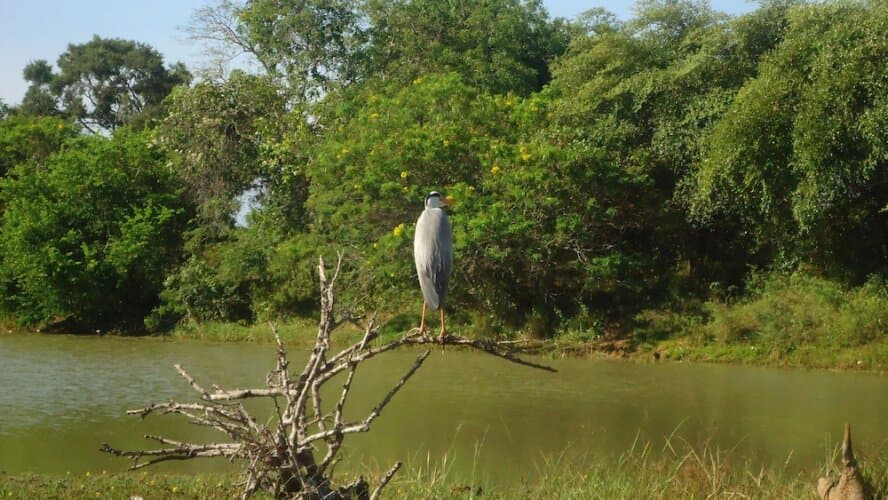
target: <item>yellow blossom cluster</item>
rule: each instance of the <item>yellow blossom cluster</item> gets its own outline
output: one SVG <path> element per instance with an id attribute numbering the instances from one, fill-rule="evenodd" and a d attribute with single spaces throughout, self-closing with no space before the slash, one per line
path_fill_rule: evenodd
<path id="1" fill-rule="evenodd" d="M 526 162 L 527 161 L 532 157 L 524 145 L 523 145 L 519 147 L 519 152 L 521 160 Z"/>

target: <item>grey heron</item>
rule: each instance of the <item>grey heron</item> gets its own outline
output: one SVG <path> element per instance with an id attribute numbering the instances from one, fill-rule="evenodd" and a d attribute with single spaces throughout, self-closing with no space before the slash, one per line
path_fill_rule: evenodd
<path id="1" fill-rule="evenodd" d="M 444 307 L 448 284 L 452 269 L 453 247 L 452 231 L 446 214 L 442 207 L 451 203 L 450 198 L 443 198 L 440 193 L 433 191 L 426 196 L 424 209 L 417 221 L 414 239 L 414 253 L 416 268 L 424 300 L 420 328 L 421 335 L 426 333 L 426 313 L 428 307 L 439 310 L 441 323 L 440 338 L 442 342 L 446 336 Z"/>

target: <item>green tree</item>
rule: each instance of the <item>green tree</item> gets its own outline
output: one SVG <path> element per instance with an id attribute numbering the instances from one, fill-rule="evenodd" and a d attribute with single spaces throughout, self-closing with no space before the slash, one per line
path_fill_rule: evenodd
<path id="1" fill-rule="evenodd" d="M 155 316 L 156 327 L 181 316 L 194 321 L 213 320 L 252 320 L 267 314 L 287 314 L 300 307 L 300 301 L 272 300 L 271 295 L 294 297 L 285 291 L 295 286 L 271 268 L 278 243 L 293 233 L 304 234 L 308 221 L 305 205 L 308 192 L 308 181 L 303 167 L 314 138 L 304 114 L 287 106 L 286 92 L 273 79 L 236 72 L 225 82 L 202 82 L 192 88 L 178 88 L 168 101 L 169 113 L 156 129 L 156 143 L 168 153 L 169 165 L 188 188 L 188 194 L 198 207 L 198 227 L 187 234 L 187 262 L 168 279 L 162 296 L 164 303 Z M 254 211 L 246 216 L 246 227 L 238 227 L 235 215 L 247 195 L 256 195 Z"/>
<path id="2" fill-rule="evenodd" d="M 314 150 L 307 168 L 311 183 L 308 205 L 314 219 L 311 227 L 321 244 L 343 249 L 355 262 L 352 268 L 369 270 L 354 279 L 361 281 L 350 288 L 358 295 L 373 293 L 388 300 L 414 274 L 409 237 L 425 196 L 432 189 L 447 192 L 458 185 L 476 185 L 484 174 L 484 157 L 489 156 L 508 127 L 507 113 L 497 108 L 494 99 L 463 83 L 459 74 L 426 75 L 405 86 L 395 83 L 379 88 L 367 87 L 352 99 L 338 100 L 322 113 L 322 120 L 329 124 Z"/>
<path id="3" fill-rule="evenodd" d="M 77 130 L 73 123 L 56 117 L 37 117 L 18 114 L 0 120 L 0 179 L 17 165 L 33 162 L 39 164 L 45 162 L 48 157 L 60 149 L 65 142 L 77 136 Z"/>
<path id="4" fill-rule="evenodd" d="M 288 110 L 284 92 L 269 79 L 236 72 L 225 82 L 203 82 L 191 88 L 180 87 L 169 97 L 167 114 L 159 124 L 155 136 L 158 144 L 169 156 L 170 166 L 188 186 L 188 192 L 198 207 L 203 223 L 222 235 L 234 225 L 240 195 L 254 187 L 267 195 L 261 202 L 279 207 L 286 212 L 285 216 L 293 226 L 301 225 L 304 217 L 301 212 L 305 197 L 305 178 L 300 168 L 298 153 L 303 144 L 292 145 L 284 142 L 300 140 L 306 125 L 301 113 Z"/>
<path id="5" fill-rule="evenodd" d="M 761 261 L 750 258 L 748 245 L 733 219 L 720 219 L 717 224 L 700 226 L 687 216 L 687 183 L 703 153 L 703 145 L 715 124 L 722 118 L 742 84 L 757 75 L 759 59 L 781 42 L 786 23 L 786 6 L 776 4 L 733 20 L 712 12 L 704 3 L 655 1 L 638 4 L 637 17 L 623 24 L 596 21 L 590 34 L 576 37 L 566 55 L 556 62 L 550 91 L 553 97 L 548 142 L 582 150 L 595 145 L 609 161 L 643 184 L 636 187 L 644 193 L 645 218 L 636 220 L 655 233 L 661 268 L 652 273 L 662 277 L 665 285 L 677 268 L 689 270 L 690 285 L 706 287 L 711 281 L 740 282 L 749 264 Z"/>
<path id="6" fill-rule="evenodd" d="M 426 73 L 455 72 L 469 85 L 486 92 L 503 94 L 509 92 L 525 95 L 542 88 L 550 79 L 549 62 L 563 52 L 569 40 L 569 31 L 562 21 L 551 21 L 539 0 L 497 0 L 486 2 L 457 1 L 445 2 L 430 0 L 408 1 L 373 0 L 367 3 L 368 30 L 371 42 L 366 51 L 367 75 L 383 75 L 389 80 L 396 78 L 405 84 Z"/>
<path id="7" fill-rule="evenodd" d="M 188 207 L 183 204 L 178 185 L 145 134 L 135 134 L 121 130 L 111 139 L 96 136 L 80 137 L 67 143 L 64 149 L 47 157 L 43 165 L 19 164 L 0 184 L 6 208 L 0 228 L 0 287 L 0 306 L 25 324 L 38 325 L 66 324 L 68 329 L 138 327 L 142 318 L 155 306 L 164 276 L 179 259 L 182 232 L 189 217 Z"/>
<path id="8" fill-rule="evenodd" d="M 104 39 L 97 36 L 85 44 L 71 44 L 58 60 L 59 73 L 53 76 L 50 85 L 51 92 L 59 101 L 65 113 L 79 121 L 83 127 L 94 132 L 102 129 L 111 131 L 138 118 L 145 120 L 158 110 L 163 99 L 176 85 L 187 84 L 191 77 L 184 65 L 178 63 L 169 68 L 164 66 L 163 57 L 155 50 L 146 44 L 120 39 Z"/>
<path id="9" fill-rule="evenodd" d="M 694 177 L 692 214 L 700 220 L 713 225 L 724 218 L 735 219 L 756 244 L 784 266 L 806 261 L 834 274 L 859 280 L 873 272 L 883 272 L 888 258 L 884 250 L 888 237 L 883 209 L 888 202 L 888 157 L 885 153 L 886 107 L 888 81 L 878 66 L 888 53 L 888 44 L 881 34 L 887 29 L 885 4 L 846 3 L 823 5 L 804 5 L 791 9 L 785 38 L 775 51 L 761 62 L 759 76 L 746 83 L 705 142 L 705 154 Z"/>
<path id="10" fill-rule="evenodd" d="M 21 114 L 40 116 L 50 116 L 59 114 L 57 99 L 52 93 L 50 87 L 54 77 L 51 65 L 46 60 L 37 60 L 28 64 L 23 71 L 23 76 L 30 84 L 18 110 Z"/>
<path id="11" fill-rule="evenodd" d="M 234 29 L 243 35 L 238 37 L 239 45 L 247 49 L 258 59 L 269 75 L 283 78 L 298 97 L 311 99 L 321 97 L 335 85 L 346 84 L 357 80 L 359 76 L 354 59 L 366 40 L 360 14 L 358 10 L 360 3 L 354 0 L 249 0 L 235 11 L 240 24 Z"/>

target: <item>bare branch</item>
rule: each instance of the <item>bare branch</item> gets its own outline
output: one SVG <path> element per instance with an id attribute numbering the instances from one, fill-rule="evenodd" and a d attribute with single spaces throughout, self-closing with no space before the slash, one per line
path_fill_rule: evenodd
<path id="1" fill-rule="evenodd" d="M 200 395 L 198 402 L 182 403 L 175 401 L 156 403 L 126 413 L 144 418 L 152 414 L 177 414 L 198 425 L 213 429 L 228 437 L 233 442 L 201 444 L 179 441 L 160 436 L 145 436 L 167 447 L 141 451 L 122 451 L 105 444 L 100 450 L 133 460 L 132 470 L 164 461 L 209 457 L 221 457 L 240 462 L 244 468 L 243 499 L 261 490 L 279 498 L 342 500 L 349 498 L 377 498 L 401 466 L 399 461 L 383 476 L 371 494 L 367 482 L 362 478 L 335 488 L 331 475 L 346 435 L 367 431 L 401 389 L 419 369 L 430 354 L 429 350 L 424 351 L 363 419 L 350 422 L 343 422 L 344 411 L 360 363 L 394 349 L 425 344 L 458 347 L 481 351 L 514 363 L 554 372 L 550 367 L 518 358 L 511 347 L 489 341 L 450 336 L 441 342 L 414 329 L 401 338 L 375 346 L 370 343 L 379 336 L 375 316 L 369 319 L 360 340 L 328 357 L 331 334 L 336 327 L 346 321 L 357 323 L 357 318 L 349 313 L 336 321 L 334 285 L 340 273 L 343 258 L 340 254 L 331 280 L 327 280 L 327 270 L 321 257 L 318 262 L 320 293 L 320 318 L 315 344 L 299 376 L 291 377 L 286 350 L 275 325 L 269 324 L 276 343 L 275 367 L 266 375 L 264 388 L 225 390 L 213 384 L 209 391 L 177 363 L 174 369 Z M 274 403 L 275 411 L 264 424 L 252 416 L 241 400 L 268 396 Z M 343 371 L 345 377 L 335 403 L 325 409 L 321 394 L 324 384 Z M 318 462 L 315 457 L 322 447 L 321 440 L 326 448 L 322 461 Z"/>
<path id="2" fill-rule="evenodd" d="M 402 465 L 402 462 L 396 462 L 390 469 L 381 479 L 379 483 L 370 496 L 370 500 L 376 500 L 384 487 L 385 487 Z"/>
<path id="3" fill-rule="evenodd" d="M 368 431 L 371 423 L 381 414 L 381 412 L 399 390 L 419 368 L 430 353 L 430 351 L 426 351 L 416 359 L 413 365 L 408 371 L 390 391 L 386 395 L 378 405 L 372 409 L 370 413 L 363 421 L 356 423 L 316 433 L 307 437 L 300 443 L 300 447 L 304 447 L 315 441 L 337 434 L 344 434 Z"/>

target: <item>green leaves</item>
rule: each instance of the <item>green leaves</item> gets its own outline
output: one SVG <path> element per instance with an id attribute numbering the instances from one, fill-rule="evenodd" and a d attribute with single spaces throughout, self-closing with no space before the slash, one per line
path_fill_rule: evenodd
<path id="1" fill-rule="evenodd" d="M 66 52 L 60 55 L 58 61 L 60 72 L 49 80 L 49 89 L 53 96 L 58 99 L 65 114 L 77 119 L 88 131 L 97 132 L 102 130 L 111 131 L 134 120 L 144 122 L 157 111 L 162 100 L 176 85 L 187 84 L 191 76 L 182 64 L 178 64 L 168 68 L 164 66 L 162 56 L 148 45 L 128 40 L 114 39 L 105 39 L 95 36 L 91 41 L 81 44 L 70 44 Z M 36 69 L 32 67 L 28 73 L 36 78 L 33 85 L 45 83 L 49 78 L 47 67 Z"/>
<path id="2" fill-rule="evenodd" d="M 3 215 L 0 266 L 0 283 L 5 291 L 1 299 L 3 308 L 12 311 L 26 324 L 49 325 L 68 320 L 76 328 L 135 327 L 154 305 L 164 276 L 177 261 L 188 209 L 180 203 L 176 182 L 163 167 L 162 158 L 149 148 L 145 135 L 119 132 L 113 139 L 81 137 L 64 150 L 47 157 L 43 165 L 24 163 L 16 167 L 0 185 L 6 209 Z"/>
<path id="3" fill-rule="evenodd" d="M 221 234 L 233 225 L 237 206 L 234 199 L 252 187 L 266 187 L 272 197 L 287 188 L 300 206 L 305 200 L 297 195 L 305 190 L 302 170 L 292 150 L 298 151 L 304 144 L 286 144 L 284 130 L 290 138 L 304 139 L 300 134 L 305 127 L 304 119 L 298 111 L 287 111 L 285 94 L 268 79 L 236 72 L 225 82 L 203 82 L 190 88 L 180 87 L 167 100 L 168 113 L 157 128 L 154 136 L 156 144 L 169 156 L 169 166 L 188 187 L 187 193 L 197 205 L 203 222 Z M 297 226 L 302 221 L 297 218 L 289 222 Z"/>
<path id="4" fill-rule="evenodd" d="M 695 173 L 691 214 L 714 225 L 718 216 L 736 217 L 747 232 L 756 236 L 758 246 L 819 265 L 830 272 L 862 278 L 884 266 L 884 252 L 879 249 L 888 238 L 880 210 L 888 201 L 885 187 L 888 163 L 884 154 L 883 119 L 888 81 L 879 67 L 888 56 L 888 44 L 883 34 L 887 28 L 885 5 L 839 4 L 819 6 L 801 6 L 790 10 L 784 41 L 761 63 L 759 75 L 745 84 L 706 140 L 706 152 Z"/>
<path id="5" fill-rule="evenodd" d="M 459 311 L 484 311 L 486 319 L 547 334 L 575 319 L 584 324 L 623 324 L 638 310 L 687 293 L 707 294 L 712 282 L 738 286 L 750 267 L 808 267 L 857 282 L 884 271 L 888 201 L 888 80 L 882 67 L 888 56 L 884 3 L 799 4 L 774 1 L 747 15 L 732 19 L 713 12 L 705 2 L 653 0 L 639 3 L 636 18 L 622 23 L 598 9 L 572 25 L 549 19 L 538 1 L 250 1 L 239 6 L 227 1 L 203 13 L 209 30 L 257 57 L 265 76 L 235 71 L 226 79 L 177 88 L 160 104 L 174 84 L 188 80 L 181 68 L 166 68 L 152 48 L 133 42 L 99 39 L 69 48 L 60 61 L 61 74 L 40 60 L 25 68 L 33 90 L 20 109 L 8 109 L 0 120 L 0 177 L 4 175 L 0 278 L 5 306 L 33 322 L 114 323 L 131 311 L 138 316 L 155 304 L 162 280 L 164 304 L 150 321 L 155 327 L 180 317 L 245 321 L 303 312 L 312 307 L 314 258 L 341 250 L 347 257 L 344 287 L 355 305 L 393 310 L 417 305 L 411 238 L 424 196 L 433 189 L 456 198 L 449 211 L 455 234 L 456 267 L 449 296 Z M 119 128 L 109 138 L 78 138 L 71 122 L 30 116 L 58 113 L 111 129 L 126 123 L 155 127 L 147 136 Z M 258 203 L 242 225 L 233 218 L 247 193 L 257 193 Z M 122 297 L 118 304 L 103 306 L 102 290 Z"/>

